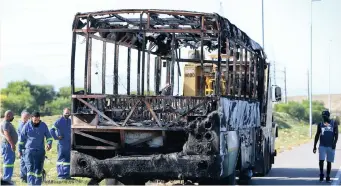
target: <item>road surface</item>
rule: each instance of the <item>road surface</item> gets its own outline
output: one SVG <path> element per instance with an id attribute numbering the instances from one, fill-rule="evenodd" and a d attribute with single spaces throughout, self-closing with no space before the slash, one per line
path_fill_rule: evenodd
<path id="1" fill-rule="evenodd" d="M 318 151 L 313 155 L 313 142 L 308 143 L 284 152 L 278 154 L 275 158 L 275 163 L 272 168 L 268 175 L 264 177 L 253 177 L 251 183 L 253 185 L 327 185 L 341 185 L 341 143 L 340 139 L 336 148 L 335 160 L 332 166 L 332 170 L 331 174 L 332 184 L 324 182 L 322 183 L 319 182 Z M 326 162 L 324 168 L 324 172 L 326 172 Z"/>

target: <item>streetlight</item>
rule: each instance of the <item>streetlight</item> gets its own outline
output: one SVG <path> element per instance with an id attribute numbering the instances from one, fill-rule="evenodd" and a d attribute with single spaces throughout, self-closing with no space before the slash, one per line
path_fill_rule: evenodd
<path id="1" fill-rule="evenodd" d="M 265 51 L 264 46 L 264 0 L 262 0 L 262 46 L 264 51 Z"/>
<path id="2" fill-rule="evenodd" d="M 313 6 L 313 2 L 320 1 L 322 0 L 310 0 L 311 15 L 310 18 L 310 41 L 311 39 L 310 48 L 310 73 L 309 75 L 310 79 L 309 83 L 310 81 L 309 102 L 309 116 L 310 128 L 309 132 L 310 136 L 311 139 L 312 137 L 312 22 L 313 24 L 312 19 L 313 12 L 312 14 Z"/>
<path id="3" fill-rule="evenodd" d="M 329 67 L 328 71 L 329 75 L 329 93 L 328 98 L 329 108 L 329 112 L 331 112 L 331 90 L 330 92 L 331 85 L 330 87 L 331 83 L 330 73 L 331 59 L 331 48 L 332 40 L 329 40 L 329 61 L 328 65 Z"/>

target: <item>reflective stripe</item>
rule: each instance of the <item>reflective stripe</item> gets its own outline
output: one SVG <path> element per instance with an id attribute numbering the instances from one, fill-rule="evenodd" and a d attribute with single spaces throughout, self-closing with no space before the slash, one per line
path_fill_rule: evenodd
<path id="1" fill-rule="evenodd" d="M 42 174 L 36 174 L 32 172 L 28 172 L 27 175 L 30 175 L 38 178 L 42 177 Z"/>
<path id="2" fill-rule="evenodd" d="M 49 138 L 45 141 L 53 141 L 53 138 Z"/>
<path id="3" fill-rule="evenodd" d="M 71 164 L 68 162 L 58 162 L 55 164 L 60 165 L 66 166 Z"/>
<path id="4" fill-rule="evenodd" d="M 3 164 L 3 167 L 14 167 L 14 164 Z"/>
<path id="5" fill-rule="evenodd" d="M 24 142 L 19 142 L 19 146 L 20 145 L 24 144 Z"/>

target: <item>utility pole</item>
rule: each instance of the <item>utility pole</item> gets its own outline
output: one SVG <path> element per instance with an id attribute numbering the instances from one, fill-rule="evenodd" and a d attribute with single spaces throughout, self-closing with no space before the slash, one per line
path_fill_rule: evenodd
<path id="1" fill-rule="evenodd" d="M 313 55 L 312 51 L 313 47 L 312 46 L 313 42 L 312 37 L 313 39 L 313 29 L 312 31 L 313 25 L 312 19 L 313 13 L 313 2 L 320 1 L 322 0 L 310 0 L 310 9 L 311 7 L 310 15 L 311 13 L 310 20 L 310 54 L 310 73 L 309 75 L 310 79 L 310 83 L 309 100 L 309 122 L 310 126 L 309 133 L 310 138 L 312 138 L 312 67 Z"/>
<path id="2" fill-rule="evenodd" d="M 307 89 L 308 93 L 307 96 L 307 100 L 309 100 L 309 99 L 310 95 L 309 97 L 310 93 L 310 91 L 309 87 L 310 89 L 309 82 L 310 84 L 309 79 L 309 68 L 307 71 L 307 82 L 308 80 Z"/>
<path id="3" fill-rule="evenodd" d="M 224 16 L 224 12 L 222 2 L 221 0 L 219 2 L 219 14 L 222 16 Z"/>
<path id="4" fill-rule="evenodd" d="M 264 0 L 262 0 L 262 42 L 263 50 L 265 51 L 264 35 Z"/>
<path id="5" fill-rule="evenodd" d="M 330 40 L 329 43 L 329 61 L 328 65 L 329 67 L 328 71 L 329 81 L 329 91 L 328 98 L 329 108 L 329 112 L 331 112 L 331 80 L 330 76 L 331 72 L 330 70 L 331 62 L 331 46 L 332 40 Z"/>
<path id="6" fill-rule="evenodd" d="M 285 103 L 288 103 L 287 94 L 287 85 L 286 81 L 287 83 L 286 78 L 286 66 L 284 69 L 284 82 L 285 86 L 284 84 L 285 88 Z"/>
<path id="7" fill-rule="evenodd" d="M 274 85 L 278 85 L 276 83 L 276 61 L 273 61 L 274 67 L 273 72 L 274 70 Z"/>

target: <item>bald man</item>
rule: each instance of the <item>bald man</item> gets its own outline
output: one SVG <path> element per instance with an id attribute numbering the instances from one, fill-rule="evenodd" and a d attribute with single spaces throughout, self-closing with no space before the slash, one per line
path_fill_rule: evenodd
<path id="1" fill-rule="evenodd" d="M 1 133 L 4 137 L 2 138 L 1 145 L 1 150 L 3 158 L 3 176 L 2 180 L 9 181 L 10 183 L 12 178 L 15 159 L 15 152 L 16 146 L 15 146 L 18 140 L 18 135 L 14 127 L 11 122 L 13 121 L 14 117 L 13 111 L 7 110 L 4 115 L 4 119 L 2 123 L 1 124 Z"/>
<path id="2" fill-rule="evenodd" d="M 63 111 L 63 116 L 56 121 L 53 126 L 50 130 L 51 136 L 56 140 L 58 140 L 58 145 L 57 149 L 58 153 L 57 166 L 58 179 L 71 179 L 70 176 L 70 162 L 71 140 L 71 121 L 69 117 L 70 115 L 70 110 L 66 107 Z"/>
<path id="3" fill-rule="evenodd" d="M 21 114 L 21 120 L 19 121 L 18 134 L 20 136 L 22 129 L 29 121 L 30 116 L 29 112 L 25 111 L 24 110 Z M 20 156 L 20 177 L 23 182 L 27 182 L 27 170 L 25 164 L 25 162 L 23 156 Z M 23 147 L 21 154 L 23 154 L 25 150 Z"/>

